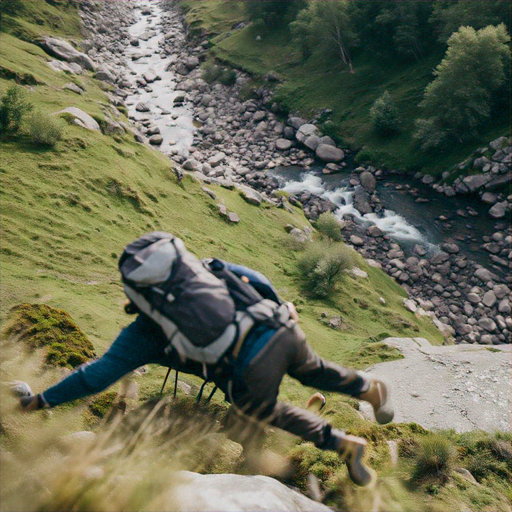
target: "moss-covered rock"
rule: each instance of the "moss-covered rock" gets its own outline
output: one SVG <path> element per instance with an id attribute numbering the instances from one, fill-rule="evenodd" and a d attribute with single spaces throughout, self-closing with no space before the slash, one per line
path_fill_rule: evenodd
<path id="1" fill-rule="evenodd" d="M 11 308 L 9 321 L 4 331 L 3 335 L 24 342 L 30 349 L 44 348 L 46 352 L 46 362 L 50 365 L 70 368 L 74 368 L 96 357 L 93 345 L 72 319 L 70 315 L 65 311 L 41 304 L 22 304 Z"/>

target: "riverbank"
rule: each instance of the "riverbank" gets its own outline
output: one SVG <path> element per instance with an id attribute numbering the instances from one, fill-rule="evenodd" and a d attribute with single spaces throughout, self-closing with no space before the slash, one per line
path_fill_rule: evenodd
<path id="1" fill-rule="evenodd" d="M 243 100 L 242 95 L 250 77 L 238 70 L 234 71 L 236 77 L 232 85 L 205 82 L 200 64 L 208 57 L 207 45 L 187 39 L 183 15 L 176 7 L 164 12 L 150 2 L 130 7 L 143 18 L 126 30 L 121 43 L 117 34 L 115 43 L 107 45 L 95 39 L 97 46 L 116 49 L 116 58 L 105 61 L 116 73 L 117 95 L 125 104 L 142 137 L 207 183 L 218 183 L 230 188 L 247 185 L 258 192 L 250 194 L 256 204 L 266 201 L 286 208 L 287 201 L 280 192 L 279 180 L 265 171 L 293 165 L 308 169 L 322 157 L 324 173 L 335 173 L 346 168 L 346 151 L 338 147 L 312 123 L 296 116 L 285 118 L 265 106 L 269 100 L 264 96 Z M 509 295 L 509 274 L 485 269 L 461 253 L 456 238 L 444 241 L 438 250 L 430 252 L 426 244 L 418 243 L 407 253 L 400 241 L 370 220 L 384 216 L 393 206 L 384 204 L 376 192 L 376 179 L 385 179 L 386 171 L 370 166 L 361 166 L 352 170 L 350 181 L 352 206 L 359 215 L 344 216 L 343 238 L 364 256 L 379 265 L 405 288 L 411 297 L 408 306 L 416 315 L 432 314 L 447 337 L 453 336 L 457 342 L 490 344 L 509 343 L 512 331 Z M 315 194 L 305 189 L 289 196 L 291 203 L 302 205 L 305 215 L 313 221 L 323 212 L 338 212 L 341 205 L 320 194 Z M 512 238 L 507 223 L 500 220 L 487 240 L 482 240 L 501 262 L 508 263 Z M 455 215 L 465 215 L 470 223 L 471 213 L 462 211 Z"/>

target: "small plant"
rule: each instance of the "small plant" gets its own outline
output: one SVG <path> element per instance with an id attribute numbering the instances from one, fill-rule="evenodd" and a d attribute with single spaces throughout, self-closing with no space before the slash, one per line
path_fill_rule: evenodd
<path id="1" fill-rule="evenodd" d="M 445 484 L 449 479 L 454 468 L 455 458 L 455 451 L 449 440 L 439 435 L 431 435 L 423 439 L 419 445 L 419 452 L 416 459 L 415 468 L 413 479 L 417 481 L 426 481 L 432 484 L 436 483 Z"/>
<path id="2" fill-rule="evenodd" d="M 49 115 L 37 112 L 30 118 L 29 131 L 31 139 L 35 144 L 53 147 L 62 137 L 63 127 L 60 122 Z"/>
<path id="3" fill-rule="evenodd" d="M 223 69 L 219 78 L 219 82 L 224 85 L 229 86 L 234 85 L 236 81 L 237 77 L 236 72 L 232 69 L 227 68 L 223 68 Z"/>
<path id="4" fill-rule="evenodd" d="M 0 128 L 2 133 L 17 133 L 21 127 L 24 116 L 33 109 L 33 105 L 29 102 L 25 100 L 25 95 L 23 89 L 17 85 L 13 85 L 8 88 L 6 92 L 2 97 L 0 103 Z"/>
<path id="5" fill-rule="evenodd" d="M 221 74 L 221 67 L 216 64 L 211 60 L 205 62 L 202 67 L 202 77 L 206 82 L 210 83 L 217 81 Z"/>
<path id="6" fill-rule="evenodd" d="M 306 289 L 310 292 L 319 297 L 328 297 L 333 291 L 336 283 L 344 270 L 351 267 L 353 263 L 353 256 L 349 248 L 340 243 L 335 244 L 323 243 L 312 243 L 299 260 L 298 263 L 299 269 L 303 275 Z"/>
<path id="7" fill-rule="evenodd" d="M 343 226 L 334 214 L 330 212 L 325 212 L 320 215 L 317 221 L 315 226 L 317 230 L 327 237 L 333 241 L 342 241 L 342 235 L 341 231 Z"/>
<path id="8" fill-rule="evenodd" d="M 381 136 L 388 136 L 399 131 L 400 127 L 399 113 L 388 91 L 385 91 L 374 103 L 370 110 L 370 117 L 373 123 L 375 129 Z"/>

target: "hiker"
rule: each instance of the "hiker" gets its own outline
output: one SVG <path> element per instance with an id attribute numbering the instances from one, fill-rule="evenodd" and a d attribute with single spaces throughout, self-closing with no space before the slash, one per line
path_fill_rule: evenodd
<path id="1" fill-rule="evenodd" d="M 333 429 L 326 420 L 310 412 L 277 400 L 280 384 L 284 375 L 288 374 L 303 384 L 325 391 L 334 391 L 370 402 L 379 423 L 389 423 L 394 416 L 386 385 L 362 372 L 342 367 L 321 358 L 313 352 L 297 324 L 298 316 L 292 303 L 283 303 L 266 276 L 248 268 L 214 259 L 201 261 L 187 251 L 182 241 L 170 234 L 157 232 L 145 235 L 126 247 L 119 264 L 129 302 L 125 311 L 138 315 L 134 322 L 124 328 L 108 350 L 101 358 L 83 365 L 52 387 L 41 393 L 20 398 L 20 409 L 28 411 L 51 407 L 100 392 L 128 373 L 146 364 L 155 363 L 200 377 L 220 388 L 231 405 L 230 414 L 257 423 L 269 424 L 313 442 L 318 448 L 337 451 L 346 463 L 351 479 L 358 485 L 368 485 L 374 478 L 374 473 L 362 463 L 367 440 Z"/>

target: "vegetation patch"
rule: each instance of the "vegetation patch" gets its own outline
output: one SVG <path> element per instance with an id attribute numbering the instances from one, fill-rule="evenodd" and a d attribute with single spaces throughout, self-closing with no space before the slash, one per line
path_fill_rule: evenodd
<path id="1" fill-rule="evenodd" d="M 72 319 L 70 315 L 65 311 L 41 304 L 22 304 L 11 308 L 9 321 L 4 330 L 4 335 L 26 343 L 32 349 L 42 348 L 46 349 L 46 361 L 49 365 L 74 368 L 96 357 L 93 345 Z"/>

